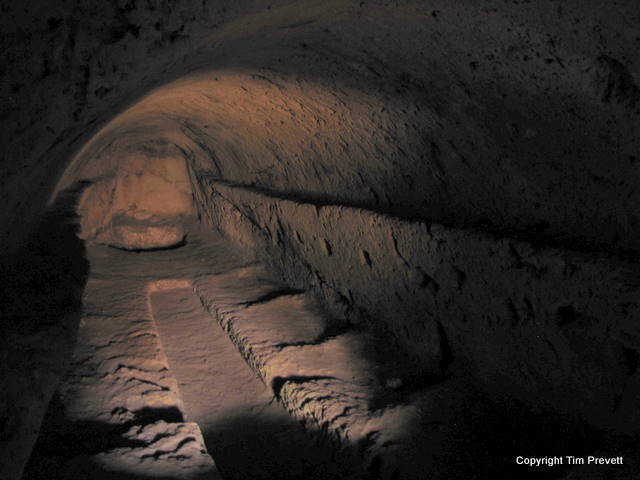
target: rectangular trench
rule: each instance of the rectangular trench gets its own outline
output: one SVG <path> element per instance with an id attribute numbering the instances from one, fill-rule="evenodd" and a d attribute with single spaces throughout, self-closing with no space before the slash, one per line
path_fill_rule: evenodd
<path id="1" fill-rule="evenodd" d="M 169 366 L 176 379 L 185 410 L 186 420 L 197 423 L 202 431 L 207 448 L 225 479 L 311 479 L 342 478 L 344 473 L 333 457 L 331 449 L 310 436 L 298 422 L 291 417 L 273 397 L 268 389 L 252 371 L 226 333 L 203 307 L 191 288 L 174 288 L 152 292 L 150 296 L 151 310 Z"/>

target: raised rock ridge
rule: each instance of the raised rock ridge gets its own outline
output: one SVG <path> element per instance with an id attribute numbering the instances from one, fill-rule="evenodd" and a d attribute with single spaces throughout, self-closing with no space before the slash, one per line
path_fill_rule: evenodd
<path id="1" fill-rule="evenodd" d="M 436 377 L 450 371 L 467 371 L 491 390 L 504 391 L 536 404 L 544 404 L 602 427 L 626 433 L 637 432 L 638 423 L 629 419 L 638 418 L 640 329 L 636 320 L 640 314 L 640 277 L 634 264 L 612 257 L 589 256 L 575 252 L 535 246 L 526 242 L 390 216 L 352 207 L 287 199 L 248 187 L 234 186 L 203 175 L 195 180 L 201 217 L 213 228 L 219 229 L 230 240 L 255 254 L 288 285 L 310 291 L 335 318 L 357 322 L 387 338 L 399 350 L 413 355 L 422 370 Z"/>
<path id="2" fill-rule="evenodd" d="M 306 295 L 284 291 L 259 265 L 221 275 L 204 277 L 195 281 L 195 290 L 205 306 L 212 312 L 249 363 L 293 416 L 303 422 L 308 430 L 319 435 L 328 435 L 339 446 L 344 463 L 358 463 L 370 478 L 391 479 L 419 479 L 431 474 L 443 479 L 451 471 L 443 462 L 445 454 L 441 437 L 452 436 L 453 414 L 438 406 L 444 416 L 440 417 L 431 409 L 427 415 L 421 408 L 440 396 L 449 396 L 449 406 L 456 405 L 465 394 L 461 383 L 454 381 L 440 385 L 423 397 L 418 396 L 403 405 L 395 391 L 400 385 L 398 379 L 388 377 L 399 370 L 392 357 L 381 363 L 374 339 L 362 332 L 334 330 L 328 318 L 315 309 Z M 425 419 L 428 415 L 437 417 L 429 419 L 437 427 L 434 431 Z"/>

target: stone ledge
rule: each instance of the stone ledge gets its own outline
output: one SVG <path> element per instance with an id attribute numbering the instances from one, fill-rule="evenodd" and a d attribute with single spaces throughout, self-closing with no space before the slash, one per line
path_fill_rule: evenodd
<path id="1" fill-rule="evenodd" d="M 291 294 L 269 278 L 260 266 L 252 266 L 221 275 L 203 277 L 194 282 L 194 289 L 204 305 L 215 317 L 253 369 L 259 375 L 294 418 L 300 420 L 310 432 L 327 436 L 337 445 L 341 461 L 358 463 L 363 474 L 383 479 L 420 479 L 436 471 L 440 476 L 431 478 L 445 478 L 449 469 L 443 462 L 445 451 L 445 440 L 455 438 L 458 428 L 452 414 L 470 391 L 463 381 L 451 380 L 409 395 L 395 391 L 401 386 L 387 376 L 399 366 L 377 364 L 369 359 L 376 349 L 374 340 L 367 334 L 356 330 L 340 331 L 332 336 L 331 320 L 316 310 L 310 300 L 300 293 Z"/>

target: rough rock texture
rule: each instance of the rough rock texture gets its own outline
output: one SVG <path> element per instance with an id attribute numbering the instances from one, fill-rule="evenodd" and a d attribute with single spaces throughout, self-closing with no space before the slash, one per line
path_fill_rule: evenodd
<path id="1" fill-rule="evenodd" d="M 161 257 L 143 267 L 137 254 L 91 245 L 87 249 L 87 259 L 91 266 L 82 300 L 82 309 L 72 361 L 49 407 L 43 426 L 24 474 L 25 479 L 81 479 L 142 478 L 150 472 L 162 472 L 168 478 L 215 478 L 216 469 L 207 452 L 197 425 L 184 423 L 183 405 L 176 380 L 169 369 L 148 305 L 148 293 L 155 288 L 158 281 L 178 283 L 173 275 L 184 276 L 184 267 L 166 268 L 174 262 Z M 224 268 L 224 264 L 218 262 L 218 268 Z M 6 478 L 20 478 L 15 474 Z"/>
<path id="2" fill-rule="evenodd" d="M 179 246 L 185 241 L 186 233 L 183 219 L 169 219 L 137 220 L 133 218 L 125 216 L 113 217 L 111 223 L 111 230 L 108 236 L 102 238 L 102 241 L 111 246 L 128 250 L 148 250 L 174 247 Z"/>
<path id="3" fill-rule="evenodd" d="M 166 150 L 163 156 L 155 157 L 156 151 L 147 152 L 147 156 L 126 156 L 110 162 L 97 163 L 99 171 L 86 173 L 87 181 L 95 182 L 87 187 L 82 196 L 77 214 L 81 217 L 81 238 L 93 240 L 123 249 L 140 250 L 173 247 L 184 241 L 186 235 L 185 224 L 186 218 L 193 215 L 194 211 L 192 203 L 191 190 L 184 159 L 180 157 L 168 156 Z"/>
<path id="4" fill-rule="evenodd" d="M 44 8 L 42 2 L 3 4 L 3 101 L 2 161 L 3 245 L 24 236 L 75 151 L 114 116 L 153 89 L 198 69 L 235 89 L 200 94 L 203 105 L 210 104 L 205 120 L 191 114 L 188 104 L 158 101 L 159 112 L 120 130 L 120 134 L 134 130 L 174 141 L 195 153 L 201 145 L 226 178 L 291 193 L 302 193 L 441 220 L 534 235 L 638 252 L 640 243 L 640 225 L 633 207 L 637 202 L 638 159 L 639 5 L 633 0 L 619 1 L 606 10 L 595 0 L 569 4 L 546 0 L 540 2 L 446 1 L 419 2 L 405 1 L 206 2 L 183 0 L 176 2 L 65 2 Z M 174 122 L 173 136 L 160 125 Z M 194 91 L 186 81 L 185 101 Z"/>
<path id="5" fill-rule="evenodd" d="M 317 297 L 338 317 L 383 331 L 388 343 L 416 358 L 422 370 L 436 376 L 457 370 L 468 370 L 492 389 L 508 391 L 531 403 L 548 405 L 607 428 L 637 433 L 639 382 L 640 333 L 637 322 L 640 279 L 636 266 L 619 260 L 584 256 L 568 251 L 538 248 L 517 240 L 497 238 L 434 224 L 402 220 L 360 209 L 287 200 L 201 178 L 201 209 L 209 224 L 220 229 L 230 240 L 255 253 L 293 286 L 306 289 L 311 285 Z M 416 373 L 406 368 L 405 376 Z"/>
<path id="6" fill-rule="evenodd" d="M 101 467 L 87 471 L 86 462 L 79 458 L 71 468 L 71 478 L 78 479 L 110 478 L 117 479 L 139 477 L 171 478 L 190 480 L 216 480 L 221 478 L 216 469 L 214 462 L 208 454 L 198 425 L 194 423 L 167 423 L 160 420 L 145 426 L 135 426 L 123 434 L 123 438 L 132 442 L 135 446 L 118 448 L 95 455 L 94 462 Z M 73 471 L 74 465 L 78 470 Z"/>
<path id="7" fill-rule="evenodd" d="M 222 274 L 202 277 L 194 282 L 195 292 L 227 333 L 247 361 L 294 417 L 300 419 L 310 432 L 321 437 L 327 437 L 336 444 L 341 463 L 354 464 L 358 479 L 432 479 L 541 478 L 540 472 L 517 465 L 514 460 L 525 451 L 542 455 L 565 448 L 569 442 L 576 453 L 610 456 L 624 452 L 629 466 L 614 473 L 622 478 L 632 478 L 634 453 L 628 448 L 633 442 L 610 441 L 607 436 L 574 423 L 552 412 L 487 397 L 469 377 L 426 377 L 409 381 L 405 378 L 407 365 L 401 362 L 402 354 L 365 331 L 353 327 L 340 329 L 302 292 L 294 292 L 274 282 L 261 266 L 253 265 Z M 555 478 L 567 471 L 567 467 L 549 470 L 542 478 Z M 575 469 L 570 472 L 578 477 L 584 469 Z M 601 474 L 597 469 L 591 468 L 591 474 Z"/>
<path id="8" fill-rule="evenodd" d="M 136 253 L 90 244 L 87 249 L 91 269 L 83 299 L 83 309 L 73 361 L 50 406 L 23 478 L 27 480 L 118 479 L 139 480 L 150 477 L 168 479 L 218 479 L 218 469 L 225 479 L 311 479 L 342 478 L 350 472 L 335 460 L 332 446 L 309 435 L 274 399 L 272 393 L 249 368 L 227 336 L 203 308 L 192 287 L 195 278 L 223 273 L 253 263 L 252 259 L 231 250 L 219 236 L 200 232 L 192 227 L 193 239 L 182 249 Z"/>
<path id="9" fill-rule="evenodd" d="M 291 479 L 325 480 L 329 478 L 346 478 L 352 467 L 339 461 L 331 444 L 306 431 L 274 398 L 273 393 L 249 367 L 243 357 L 216 321 L 203 307 L 192 286 L 179 288 L 174 287 L 155 291 L 150 298 L 152 312 L 169 365 L 177 380 L 187 419 L 198 423 L 221 474 L 227 480 L 240 480 L 248 478 L 258 480 Z M 228 250 L 218 245 L 221 252 Z"/>
<path id="10" fill-rule="evenodd" d="M 73 313 L 88 265 L 82 267 L 83 247 L 71 234 L 60 256 L 58 244 L 38 241 L 45 208 L 79 180 L 91 180 L 81 211 L 83 236 L 133 250 L 177 246 L 187 232 L 182 221 L 191 191 L 182 167 L 164 176 L 165 162 L 185 163 L 195 184 L 201 217 L 256 254 L 295 289 L 310 288 L 341 325 L 356 324 L 375 338 L 385 335 L 412 382 L 463 373 L 477 379 L 485 393 L 524 400 L 531 412 L 546 407 L 583 420 L 593 427 L 638 434 L 638 288 L 640 172 L 640 5 L 636 0 L 600 1 L 408 0 L 216 0 L 70 0 L 33 2 L 0 2 L 0 204 L 0 260 L 6 295 L 2 312 L 2 405 L 12 405 L 13 415 L 1 417 L 3 452 L 15 456 L 8 475 L 19 471 L 45 407 L 67 363 L 78 318 Z M 217 180 L 214 198 L 207 186 L 210 178 Z M 509 442 L 509 435 L 491 441 L 492 445 Z"/>
<path id="11" fill-rule="evenodd" d="M 249 267 L 222 275 L 205 277 L 196 281 L 195 290 L 202 301 L 215 316 L 249 363 L 293 416 L 304 422 L 309 431 L 329 436 L 340 447 L 342 462 L 358 464 L 371 478 L 390 479 L 450 478 L 452 468 L 442 461 L 445 451 L 444 443 L 456 428 L 450 417 L 438 415 L 432 407 L 423 412 L 419 403 L 429 404 L 440 395 L 432 390 L 425 394 L 430 400 L 426 402 L 419 397 L 404 405 L 395 390 L 400 386 L 392 375 L 402 371 L 397 359 L 387 354 L 385 360 L 376 349 L 376 341 L 365 333 L 354 331 L 341 333 L 330 328 L 331 322 L 318 312 L 304 295 L 287 293 L 278 285 L 272 282 L 261 267 Z M 473 390 L 457 382 L 436 387 L 435 391 L 445 389 L 448 407 L 460 407 L 459 399 Z M 450 445 L 452 456 L 456 450 L 454 445 Z"/>

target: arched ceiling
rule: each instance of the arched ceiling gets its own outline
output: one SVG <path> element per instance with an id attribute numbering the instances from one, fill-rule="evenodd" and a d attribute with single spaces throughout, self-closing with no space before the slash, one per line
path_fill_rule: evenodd
<path id="1" fill-rule="evenodd" d="M 618 2 L 604 13 L 598 2 L 450 2 L 183 2 L 60 3 L 45 15 L 37 1 L 25 7 L 3 7 L 15 20 L 6 30 L 2 180 L 3 242 L 9 248 L 28 231 L 57 185 L 108 169 L 112 156 L 166 142 L 180 148 L 195 168 L 229 182 L 259 187 L 281 195 L 361 206 L 398 215 L 424 218 L 452 225 L 568 243 L 588 250 L 605 246 L 633 254 L 640 249 L 640 226 L 635 208 L 640 178 L 639 145 L 639 7 L 634 1 Z"/>

